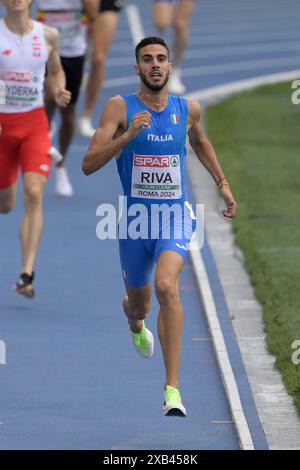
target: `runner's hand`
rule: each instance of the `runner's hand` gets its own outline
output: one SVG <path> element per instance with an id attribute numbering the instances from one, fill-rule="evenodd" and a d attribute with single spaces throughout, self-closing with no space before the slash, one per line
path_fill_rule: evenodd
<path id="1" fill-rule="evenodd" d="M 71 92 L 65 89 L 61 89 L 56 91 L 55 96 L 54 98 L 57 105 L 62 107 L 64 108 L 70 103 L 71 99 Z"/>
<path id="2" fill-rule="evenodd" d="M 151 117 L 151 113 L 148 111 L 143 111 L 134 115 L 134 116 L 127 131 L 128 138 L 128 142 L 135 138 L 138 133 L 144 128 L 146 128 L 150 126 Z"/>
<path id="3" fill-rule="evenodd" d="M 232 218 L 236 215 L 237 204 L 234 198 L 228 185 L 226 184 L 227 185 L 222 185 L 219 189 L 220 194 L 224 200 L 226 204 L 227 208 L 222 210 L 222 215 L 227 218 Z"/>

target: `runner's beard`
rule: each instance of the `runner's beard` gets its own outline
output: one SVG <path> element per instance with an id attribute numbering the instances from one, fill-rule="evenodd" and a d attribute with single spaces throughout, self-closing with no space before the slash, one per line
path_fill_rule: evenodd
<path id="1" fill-rule="evenodd" d="M 150 82 L 149 81 L 144 73 L 140 73 L 140 77 L 144 84 L 152 91 L 159 91 L 164 88 L 167 83 L 169 79 L 169 72 L 168 72 L 162 84 L 154 84 Z"/>

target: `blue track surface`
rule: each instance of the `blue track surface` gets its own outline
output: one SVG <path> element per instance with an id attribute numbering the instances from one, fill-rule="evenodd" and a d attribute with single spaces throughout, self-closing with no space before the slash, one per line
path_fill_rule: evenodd
<path id="1" fill-rule="evenodd" d="M 0 449 L 239 449 L 238 443 L 198 294 L 191 266 L 187 262 L 181 277 L 181 292 L 185 315 L 181 368 L 181 390 L 189 416 L 184 420 L 166 419 L 161 415 L 164 375 L 162 357 L 156 332 L 156 351 L 153 359 L 146 361 L 139 358 L 132 347 L 121 305 L 124 293 L 116 241 L 99 241 L 96 237 L 96 207 L 103 202 L 117 203 L 121 189 L 113 161 L 100 172 L 87 178 L 81 174 L 81 160 L 89 142 L 77 136 L 71 146 L 68 167 L 76 193 L 72 199 L 59 199 L 53 195 L 54 183 L 52 176 L 45 192 L 45 228 L 37 263 L 36 300 L 27 301 L 13 293 L 10 288 L 20 269 L 18 230 L 22 209 L 21 196 L 15 210 L 9 215 L 0 217 L 0 339 L 5 340 L 7 351 L 7 365 L 0 365 Z M 236 0 L 203 0 L 192 20 L 192 39 L 185 59 L 183 77 L 189 92 L 234 80 L 270 73 L 300 68 L 298 1 L 268 0 L 248 3 Z M 224 332 L 252 435 L 256 448 L 265 448 L 266 444 L 255 410 L 210 252 L 206 246 L 205 258 Z M 105 87 L 94 117 L 96 123 L 104 101 L 114 94 L 136 91 L 137 83 L 115 82 L 125 77 L 132 79 L 133 49 L 126 14 L 122 13 L 118 34 L 110 54 Z M 143 12 L 143 25 L 146 34 L 153 33 L 149 3 L 144 0 L 136 2 Z M 153 300 L 148 326 L 156 331 L 157 302 Z M 82 108 L 82 96 L 78 108 Z"/>

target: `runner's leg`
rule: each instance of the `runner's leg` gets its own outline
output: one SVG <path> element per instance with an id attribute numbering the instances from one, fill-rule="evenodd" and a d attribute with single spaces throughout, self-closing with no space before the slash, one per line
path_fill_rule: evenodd
<path id="1" fill-rule="evenodd" d="M 23 264 L 21 272 L 24 272 L 30 274 L 33 272 L 34 265 L 41 236 L 43 224 L 42 197 L 45 184 L 47 180 L 46 177 L 40 174 L 32 172 L 25 173 L 23 178 L 24 190 L 24 208 L 25 210 L 20 229 L 20 237 L 22 253 Z"/>
<path id="2" fill-rule="evenodd" d="M 60 110 L 62 121 L 59 134 L 59 145 L 60 151 L 64 158 L 61 162 L 57 163 L 57 167 L 64 167 L 65 159 L 68 150 L 75 132 L 76 123 L 75 118 L 75 104 L 71 103 L 65 108 L 60 108 Z"/>
<path id="3" fill-rule="evenodd" d="M 170 1 L 156 1 L 153 5 L 153 16 L 154 24 L 157 30 L 161 32 L 163 31 L 171 25 L 173 21 L 174 15 L 174 4 Z"/>
<path id="4" fill-rule="evenodd" d="M 158 317 L 158 331 L 162 349 L 166 371 L 166 384 L 179 389 L 178 379 L 179 363 L 180 359 L 181 341 L 183 318 L 183 310 L 179 299 L 178 282 L 179 275 L 184 263 L 183 258 L 177 253 L 170 251 L 163 251 L 160 255 L 158 261 L 155 274 L 155 288 L 157 297 L 160 305 L 160 309 Z"/>
<path id="5" fill-rule="evenodd" d="M 127 296 L 124 298 L 123 303 L 124 313 L 126 314 L 131 331 L 138 333 L 142 330 L 142 322 L 145 318 L 150 309 L 151 289 L 151 284 L 149 283 L 144 286 L 137 288 L 132 287 L 127 284 L 126 285 Z"/>
<path id="6" fill-rule="evenodd" d="M 117 29 L 119 14 L 113 11 L 106 11 L 99 14 L 93 27 L 92 38 L 92 43 L 93 47 L 91 69 L 89 76 L 87 85 L 85 107 L 82 116 L 90 118 L 97 100 L 105 75 L 105 69 L 106 57 L 115 35 Z"/>
<path id="7" fill-rule="evenodd" d="M 58 163 L 57 167 L 64 167 L 65 158 L 75 132 L 75 110 L 78 99 L 83 76 L 84 62 L 84 56 L 79 56 L 77 57 L 61 57 L 61 61 L 66 77 L 66 89 L 71 92 L 71 102 L 64 108 L 60 108 L 61 118 L 61 125 L 59 135 L 59 139 L 60 151 L 63 156 L 63 161 Z"/>
<path id="8" fill-rule="evenodd" d="M 26 114 L 26 129 L 19 150 L 20 165 L 22 170 L 23 177 L 24 199 L 24 207 L 25 211 L 20 230 L 20 237 L 22 252 L 23 264 L 21 272 L 31 275 L 33 270 L 42 229 L 43 223 L 42 200 L 44 187 L 50 172 L 51 160 L 49 153 L 50 143 L 47 118 L 44 109 L 42 108 Z"/>
<path id="9" fill-rule="evenodd" d="M 181 0 L 178 4 L 175 13 L 174 22 L 175 34 L 173 52 L 174 50 L 174 55 L 173 64 L 174 68 L 179 67 L 182 61 L 183 55 L 186 49 L 188 44 L 189 34 L 188 24 L 195 7 L 195 0 Z"/>

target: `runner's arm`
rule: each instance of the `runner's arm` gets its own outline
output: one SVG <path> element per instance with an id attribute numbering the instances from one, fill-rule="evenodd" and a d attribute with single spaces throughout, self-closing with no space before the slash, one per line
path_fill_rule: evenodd
<path id="1" fill-rule="evenodd" d="M 149 126 L 150 120 L 150 113 L 146 111 L 138 113 L 134 116 L 127 130 L 126 131 L 126 105 L 122 98 L 117 96 L 108 101 L 101 115 L 99 126 L 94 135 L 82 163 L 82 170 L 86 176 L 100 169 L 122 150 L 140 131 L 144 127 Z M 124 129 L 123 134 L 113 139 L 118 128 Z"/>
<path id="2" fill-rule="evenodd" d="M 66 79 L 64 71 L 61 64 L 59 53 L 59 33 L 55 28 L 44 26 L 45 36 L 49 52 L 49 56 L 47 64 L 47 68 L 49 80 L 49 85 L 50 91 L 55 101 L 59 106 L 66 107 L 71 99 L 71 93 L 65 89 L 66 85 Z"/>
<path id="3" fill-rule="evenodd" d="M 189 125 L 190 127 L 188 132 L 189 140 L 190 144 L 199 160 L 205 167 L 209 172 L 215 181 L 216 182 L 221 180 L 224 176 L 224 174 L 220 166 L 214 149 L 205 134 L 200 124 L 200 117 L 201 113 L 200 102 L 188 100 L 188 113 Z"/>
<path id="4" fill-rule="evenodd" d="M 188 100 L 188 123 L 189 127 L 188 134 L 190 144 L 199 160 L 209 172 L 217 184 L 220 191 L 220 194 L 223 198 L 227 206 L 222 212 L 225 217 L 233 217 L 235 214 L 237 205 L 231 192 L 229 185 L 222 169 L 219 163 L 214 149 L 205 134 L 200 124 L 200 120 L 201 112 L 200 103 L 196 101 Z"/>

